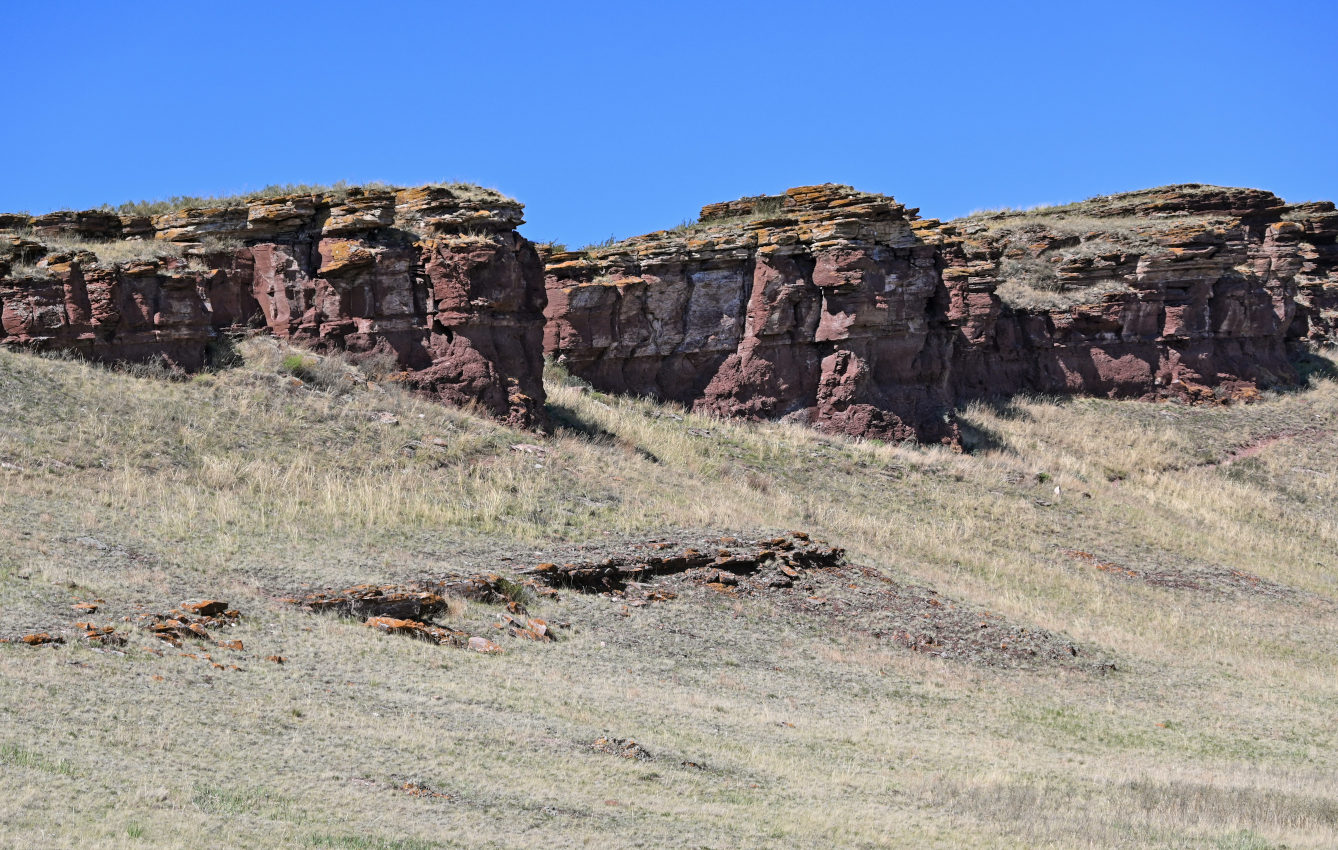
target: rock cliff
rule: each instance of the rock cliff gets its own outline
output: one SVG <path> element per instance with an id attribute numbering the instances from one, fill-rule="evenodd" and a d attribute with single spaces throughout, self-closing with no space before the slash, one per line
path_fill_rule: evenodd
<path id="1" fill-rule="evenodd" d="M 163 359 L 187 371 L 207 364 L 220 333 L 250 326 L 321 349 L 395 356 L 409 386 L 446 402 L 474 405 L 515 426 L 544 426 L 543 351 L 603 390 L 651 395 L 724 416 L 793 419 L 833 432 L 885 439 L 957 440 L 952 411 L 961 402 L 1024 391 L 1214 401 L 1245 397 L 1296 378 L 1288 356 L 1304 344 L 1338 337 L 1338 213 L 1331 202 L 1288 205 L 1269 192 L 1188 184 L 1027 211 L 985 212 L 947 223 L 924 219 L 891 198 L 827 184 L 707 206 L 696 223 L 581 251 L 540 254 L 516 232 L 523 210 L 517 202 L 477 187 L 359 188 L 263 196 L 148 216 L 95 211 L 0 216 L 0 345 L 71 350 L 100 361 Z"/>
<path id="2" fill-rule="evenodd" d="M 219 332 L 251 325 L 314 347 L 360 354 L 393 353 L 415 389 L 454 404 L 474 404 L 506 422 L 527 428 L 544 425 L 541 342 L 544 301 L 543 272 L 537 252 L 515 229 L 522 221 L 522 206 L 500 194 L 474 187 L 426 186 L 412 189 L 354 189 L 258 198 L 209 209 L 184 209 L 150 217 L 96 211 L 0 216 L 0 344 L 25 348 L 73 350 L 98 361 L 162 359 L 189 371 L 205 365 Z"/>
<path id="3" fill-rule="evenodd" d="M 698 223 L 581 251 L 547 256 L 548 319 L 544 346 L 574 374 L 605 390 L 651 395 L 727 416 L 796 419 L 829 431 L 886 439 L 956 440 L 951 410 L 965 400 L 1030 391 L 1212 400 L 1251 395 L 1260 387 L 1294 381 L 1287 346 L 1303 339 L 1333 339 L 1338 302 L 1338 214 L 1331 203 L 1288 206 L 1268 192 L 1189 185 L 1118 195 L 1039 211 L 986 213 L 947 223 L 923 219 L 890 198 L 828 184 L 704 207 Z"/>

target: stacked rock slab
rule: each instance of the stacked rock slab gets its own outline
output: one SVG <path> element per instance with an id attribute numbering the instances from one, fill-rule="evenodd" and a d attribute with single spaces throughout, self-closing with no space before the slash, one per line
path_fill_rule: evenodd
<path id="1" fill-rule="evenodd" d="M 845 186 L 794 188 L 782 196 L 750 198 L 704 208 L 698 224 L 675 231 L 662 231 L 591 251 L 552 254 L 546 267 L 549 303 L 545 345 L 574 374 L 603 389 L 669 399 L 724 416 L 801 419 L 826 430 L 896 439 L 949 436 L 948 359 L 952 349 L 935 248 L 922 242 L 912 227 L 914 212 L 886 197 L 857 193 Z"/>
<path id="2" fill-rule="evenodd" d="M 981 214 L 945 224 L 916 222 L 923 239 L 939 247 L 951 321 L 963 330 L 954 356 L 952 384 L 956 400 L 1022 391 L 1211 401 L 1254 396 L 1260 388 L 1290 383 L 1296 376 L 1289 358 L 1303 342 L 1324 343 L 1334 340 L 1334 297 L 1338 292 L 1338 214 L 1331 203 L 1289 205 L 1265 191 L 1188 184 L 1105 197 L 1035 212 Z M 1029 302 L 1028 292 L 1058 299 Z"/>
<path id="3" fill-rule="evenodd" d="M 1286 205 L 1270 193 L 1189 185 L 1105 198 L 1040 213 L 975 216 L 947 224 L 923 220 L 891 198 L 827 184 L 705 207 L 697 224 L 584 251 L 556 253 L 547 258 L 548 318 L 544 346 L 574 374 L 607 391 L 649 395 L 725 416 L 794 419 L 829 431 L 876 438 L 955 441 L 952 408 L 966 400 L 1029 391 L 1211 400 L 1294 380 L 1287 344 L 1333 338 L 1338 277 L 1334 240 L 1338 219 L 1331 204 Z M 1032 286 L 1031 275 L 1064 298 L 1039 306 L 1002 295 Z"/>
<path id="4" fill-rule="evenodd" d="M 95 211 L 0 217 L 0 345 L 71 350 L 98 361 L 163 359 L 187 371 L 204 366 L 219 332 L 251 325 L 319 349 L 394 354 L 415 389 L 453 404 L 474 405 L 511 424 L 530 428 L 544 425 L 541 347 L 544 299 L 542 267 L 535 248 L 514 230 L 522 221 L 522 206 L 494 192 L 462 187 L 429 186 L 399 190 L 352 190 L 256 199 L 234 207 L 183 210 L 149 218 Z M 146 260 L 100 261 L 97 254 L 133 254 L 138 244 Z"/>

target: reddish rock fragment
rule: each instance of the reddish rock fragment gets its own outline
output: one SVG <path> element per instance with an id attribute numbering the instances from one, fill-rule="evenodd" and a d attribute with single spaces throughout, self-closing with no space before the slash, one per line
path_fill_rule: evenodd
<path id="1" fill-rule="evenodd" d="M 45 632 L 27 634 L 18 638 L 18 642 L 31 646 L 35 646 L 64 643 L 64 639 L 60 635 L 55 635 Z"/>
<path id="2" fill-rule="evenodd" d="M 114 627 L 109 625 L 100 627 L 88 622 L 74 624 L 84 633 L 80 636 L 91 645 L 107 647 L 124 645 L 126 641 L 125 635 L 117 634 Z"/>
<path id="3" fill-rule="evenodd" d="M 633 760 L 642 761 L 652 760 L 653 756 L 643 747 L 633 740 L 606 736 L 602 736 L 590 744 L 592 750 Z"/>
<path id="4" fill-rule="evenodd" d="M 413 620 L 384 617 L 371 617 L 366 620 L 364 625 L 385 633 L 402 635 L 442 645 L 461 646 L 468 636 L 457 630 L 436 626 Z"/>
<path id="5" fill-rule="evenodd" d="M 228 610 L 228 603 L 224 601 L 206 599 L 182 601 L 179 606 L 181 610 L 200 617 L 211 617 L 223 613 Z"/>
<path id="6" fill-rule="evenodd" d="M 492 641 L 480 636 L 473 636 L 468 639 L 467 648 L 474 651 L 484 653 L 503 653 L 505 650 L 499 645 Z"/>

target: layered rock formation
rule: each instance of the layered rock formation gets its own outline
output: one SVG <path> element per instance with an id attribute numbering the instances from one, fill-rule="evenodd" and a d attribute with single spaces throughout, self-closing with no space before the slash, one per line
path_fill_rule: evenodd
<path id="1" fill-rule="evenodd" d="M 497 193 L 470 187 L 427 186 L 414 189 L 356 189 L 253 199 L 235 206 L 182 210 L 148 218 L 95 211 L 0 217 L 0 344 L 39 349 L 68 349 L 99 361 L 163 359 L 185 370 L 199 369 L 210 357 L 210 344 L 223 330 L 252 324 L 317 348 L 344 350 L 355 354 L 394 353 L 412 387 L 451 403 L 476 405 L 509 423 L 530 428 L 544 424 L 541 341 L 544 300 L 542 267 L 534 247 L 516 232 L 523 207 Z"/>
<path id="2" fill-rule="evenodd" d="M 829 431 L 886 439 L 956 440 L 952 409 L 966 400 L 1029 391 L 1222 401 L 1295 379 L 1287 356 L 1299 345 L 1338 337 L 1338 214 L 1331 203 L 1288 205 L 1267 191 L 1188 185 L 1118 195 L 1042 210 L 985 213 L 946 223 L 925 219 L 890 198 L 829 184 L 708 206 L 696 224 L 582 251 L 551 253 L 545 272 L 535 248 L 518 234 L 521 205 L 490 191 L 458 186 L 346 190 L 261 197 L 206 209 L 183 209 L 151 217 L 96 211 L 0 216 L 0 345 L 73 350 L 98 361 L 163 359 L 187 371 L 205 365 L 221 332 L 252 326 L 310 346 L 362 355 L 391 352 L 417 390 L 452 403 L 471 404 L 520 427 L 543 426 L 542 351 L 558 356 L 571 372 L 606 390 L 649 395 L 725 416 L 795 419 Z"/>
<path id="3" fill-rule="evenodd" d="M 584 251 L 552 253 L 547 262 L 548 311 L 544 346 L 574 374 L 607 391 L 646 394 L 727 416 L 798 419 L 830 431 L 887 439 L 955 440 L 951 409 L 967 399 L 1033 391 L 1208 400 L 1244 394 L 1294 379 L 1287 345 L 1301 339 L 1332 339 L 1338 299 L 1338 217 L 1332 204 L 1287 205 L 1270 193 L 1190 185 L 1115 196 L 1043 211 L 986 214 L 945 224 L 925 220 L 891 199 L 829 184 L 705 207 L 697 224 Z"/>

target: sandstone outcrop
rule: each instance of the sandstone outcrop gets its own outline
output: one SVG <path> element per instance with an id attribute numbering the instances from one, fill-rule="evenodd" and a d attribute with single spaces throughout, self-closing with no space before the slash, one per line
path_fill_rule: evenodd
<path id="1" fill-rule="evenodd" d="M 1289 205 L 1268 192 L 1190 185 L 1113 196 L 1047 210 L 983 214 L 947 223 L 923 219 L 891 198 L 828 184 L 706 207 L 695 224 L 580 251 L 548 255 L 545 348 L 573 374 L 604 390 L 648 395 L 726 416 L 794 419 L 828 431 L 885 439 L 956 440 L 952 409 L 965 400 L 1029 391 L 1210 400 L 1250 394 L 1294 379 L 1287 347 L 1300 341 L 1333 339 L 1338 297 L 1338 214 L 1331 203 Z"/>
<path id="2" fill-rule="evenodd" d="M 0 344 L 26 348 L 71 350 L 98 361 L 162 359 L 187 371 L 205 366 L 220 332 L 252 325 L 319 349 L 394 354 L 415 389 L 450 403 L 475 405 L 513 425 L 532 427 L 544 425 L 541 342 L 544 300 L 542 267 L 536 251 L 515 229 L 522 221 L 522 205 L 496 193 L 471 187 L 426 186 L 412 189 L 359 189 L 255 198 L 235 206 L 181 210 L 151 217 L 95 211 L 0 217 Z"/>

